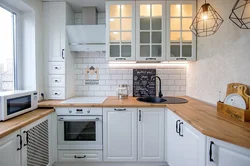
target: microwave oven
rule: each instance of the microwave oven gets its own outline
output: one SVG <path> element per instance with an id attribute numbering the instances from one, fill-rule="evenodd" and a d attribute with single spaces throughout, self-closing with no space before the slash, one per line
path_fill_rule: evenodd
<path id="1" fill-rule="evenodd" d="M 0 92 L 0 121 L 4 121 L 8 119 L 12 118 L 25 113 L 29 111 L 31 111 L 37 108 L 38 106 L 38 99 L 37 92 L 33 91 L 30 91 L 19 90 L 15 91 L 12 91 Z"/>

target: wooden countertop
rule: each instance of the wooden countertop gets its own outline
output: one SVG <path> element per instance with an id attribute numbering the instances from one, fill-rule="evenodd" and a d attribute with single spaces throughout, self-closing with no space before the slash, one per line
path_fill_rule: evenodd
<path id="1" fill-rule="evenodd" d="M 0 122 L 0 139 L 10 134 L 19 129 L 32 123 L 33 122 L 38 120 L 48 115 L 53 112 L 54 112 L 54 109 L 37 109 L 33 111 L 32 111 L 16 117 L 3 122 Z"/>
<path id="2" fill-rule="evenodd" d="M 250 149 L 250 122 L 242 122 L 225 116 L 217 112 L 217 108 L 213 106 L 205 103 L 198 100 L 193 99 L 189 97 L 184 97 L 190 102 L 183 104 L 154 104 L 139 102 L 135 99 L 137 98 L 130 97 L 127 99 L 122 100 L 118 100 L 117 97 L 108 97 L 103 104 L 60 104 L 61 101 L 56 101 L 52 100 L 40 102 L 38 107 L 92 107 L 90 106 L 97 107 L 166 107 L 172 111 L 203 134 L 208 136 L 228 142 L 237 145 L 248 148 Z"/>

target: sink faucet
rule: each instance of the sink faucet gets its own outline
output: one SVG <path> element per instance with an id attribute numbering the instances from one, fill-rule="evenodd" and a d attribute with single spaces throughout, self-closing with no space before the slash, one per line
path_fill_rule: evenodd
<path id="1" fill-rule="evenodd" d="M 157 78 L 158 78 L 159 82 L 159 98 L 163 97 L 163 95 L 161 89 L 161 78 L 158 76 L 154 76 L 150 79 Z"/>

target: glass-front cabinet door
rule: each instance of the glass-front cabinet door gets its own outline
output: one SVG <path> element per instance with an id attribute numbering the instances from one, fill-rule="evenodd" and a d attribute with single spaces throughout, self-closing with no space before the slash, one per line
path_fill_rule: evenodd
<path id="1" fill-rule="evenodd" d="M 165 33 L 165 12 L 165 1 L 136 1 L 136 21 L 137 19 L 136 26 L 136 60 L 139 61 L 161 61 L 165 60 L 165 39 L 164 41 Z"/>
<path id="2" fill-rule="evenodd" d="M 196 37 L 191 31 L 189 28 L 195 15 L 196 7 L 196 2 L 194 1 L 167 1 L 167 23 L 166 21 L 167 29 L 167 35 L 166 33 L 167 39 L 166 48 L 167 56 L 167 60 L 172 61 L 178 60 L 183 61 L 195 61 L 196 59 Z"/>
<path id="3" fill-rule="evenodd" d="M 129 60 L 134 61 L 135 59 L 135 2 L 131 1 L 107 1 L 106 4 L 106 29 L 107 33 L 106 41 L 107 49 L 106 47 L 107 60 L 112 61 L 120 61 L 124 60 L 129 61 Z"/>

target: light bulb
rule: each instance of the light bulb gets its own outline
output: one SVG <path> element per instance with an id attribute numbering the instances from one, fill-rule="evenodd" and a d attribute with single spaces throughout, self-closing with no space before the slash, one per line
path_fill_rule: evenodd
<path id="1" fill-rule="evenodd" d="M 114 35 L 117 35 L 119 33 L 117 32 L 113 32 Z"/>
<path id="2" fill-rule="evenodd" d="M 179 3 L 178 5 L 177 3 L 176 8 L 180 9 L 181 5 Z"/>
<path id="3" fill-rule="evenodd" d="M 208 13 L 207 12 L 203 12 L 202 17 L 203 20 L 207 20 L 208 18 Z"/>
<path id="4" fill-rule="evenodd" d="M 115 21 L 113 20 L 115 19 L 110 19 L 111 22 Z"/>

